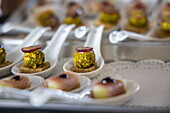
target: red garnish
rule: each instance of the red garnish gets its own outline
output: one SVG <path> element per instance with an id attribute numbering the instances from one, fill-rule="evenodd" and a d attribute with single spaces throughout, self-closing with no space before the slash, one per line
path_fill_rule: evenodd
<path id="1" fill-rule="evenodd" d="M 25 47 L 21 49 L 24 53 L 29 53 L 35 51 L 39 49 L 42 49 L 42 46 L 38 45 L 37 46 L 33 46 Z"/>
<path id="2" fill-rule="evenodd" d="M 91 47 L 78 47 L 77 46 L 76 51 L 81 52 L 89 52 L 93 50 L 93 48 Z"/>

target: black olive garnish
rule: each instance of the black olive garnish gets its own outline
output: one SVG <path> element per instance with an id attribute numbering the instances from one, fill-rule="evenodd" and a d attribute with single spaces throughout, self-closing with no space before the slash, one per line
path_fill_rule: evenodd
<path id="1" fill-rule="evenodd" d="M 65 74 L 62 74 L 58 77 L 63 78 L 69 78 L 69 75 L 64 73 Z"/>
<path id="2" fill-rule="evenodd" d="M 18 80 L 18 81 L 22 79 L 22 77 L 17 75 L 17 76 L 12 77 L 13 82 L 14 81 Z"/>
<path id="3" fill-rule="evenodd" d="M 107 77 L 103 79 L 102 82 L 104 84 L 111 83 L 115 83 L 116 81 L 116 80 L 109 77 Z"/>

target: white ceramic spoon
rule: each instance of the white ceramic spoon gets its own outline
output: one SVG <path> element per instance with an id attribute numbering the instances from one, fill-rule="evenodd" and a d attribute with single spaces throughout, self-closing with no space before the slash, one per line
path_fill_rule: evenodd
<path id="1" fill-rule="evenodd" d="M 21 99 L 28 99 L 30 94 L 31 94 L 31 91 L 41 86 L 43 86 L 44 82 L 44 78 L 37 76 L 26 76 L 30 79 L 31 83 L 31 84 L 29 88 L 25 89 L 20 89 L 9 87 L 0 87 L 0 97 L 2 98 L 6 98 Z"/>
<path id="2" fill-rule="evenodd" d="M 80 87 L 67 92 L 66 91 L 64 91 L 57 89 L 53 89 L 41 87 L 38 88 L 33 91 L 30 96 L 30 101 L 33 105 L 38 106 L 42 105 L 48 101 L 49 99 L 57 96 L 57 99 L 60 94 L 61 98 L 63 98 L 63 95 L 60 93 L 64 93 L 62 94 L 67 95 L 68 92 L 68 96 L 71 92 L 71 94 L 74 94 L 78 96 L 80 94 L 75 94 L 77 93 L 89 86 L 91 84 L 91 80 L 87 77 L 83 76 L 79 76 L 80 80 Z"/>
<path id="3" fill-rule="evenodd" d="M 151 41 L 154 40 L 152 41 L 157 40 L 151 37 L 146 36 L 148 35 L 144 35 L 140 34 L 127 31 L 114 31 L 110 33 L 109 37 L 109 41 L 114 44 L 122 41 L 126 40 L 127 38 L 132 39 L 144 41 L 149 40 Z"/>
<path id="4" fill-rule="evenodd" d="M 87 33 L 87 32 L 91 29 L 85 26 L 81 26 L 77 28 L 74 30 L 74 36 L 79 39 L 83 38 Z"/>
<path id="5" fill-rule="evenodd" d="M 104 28 L 104 26 L 102 25 L 98 27 L 93 30 L 90 31 L 88 35 L 86 41 L 84 45 L 84 47 L 93 47 L 93 49 L 95 53 L 96 60 L 98 67 L 96 70 L 90 72 L 84 73 L 79 73 L 73 72 L 79 75 L 86 76 L 90 78 L 92 78 L 96 76 L 98 75 L 96 74 L 99 74 L 102 69 L 104 65 L 104 60 L 102 56 L 101 55 L 101 43 L 102 35 Z M 65 63 L 63 67 L 63 70 L 66 71 L 72 71 L 70 70 L 74 67 L 74 63 L 72 58 L 71 60 Z"/>
<path id="6" fill-rule="evenodd" d="M 20 71 L 20 67 L 24 65 L 24 62 L 21 62 L 15 65 L 12 69 L 12 73 L 16 74 L 19 75 L 17 74 L 28 75 L 36 75 L 41 76 L 45 78 L 51 74 L 54 70 L 56 67 L 58 60 L 60 51 L 64 42 L 66 39 L 69 33 L 75 26 L 76 25 L 61 25 L 55 33 L 50 42 L 44 50 L 45 58 L 47 62 L 48 60 L 51 64 L 51 67 L 43 71 L 35 73 L 21 73 Z M 23 55 L 22 56 L 23 58 Z"/>
<path id="7" fill-rule="evenodd" d="M 1 26 L 0 27 L 0 33 L 5 33 L 12 30 L 12 31 L 16 32 L 14 31 L 25 33 L 30 33 L 32 30 L 32 28 L 20 25 L 11 23 L 9 22 L 6 23 Z M 52 37 L 54 33 L 53 31 L 49 31 L 47 32 L 42 36 L 47 37 Z"/>
<path id="8" fill-rule="evenodd" d="M 33 29 L 29 35 L 27 35 L 22 44 L 18 46 L 12 50 L 8 53 L 7 54 L 6 59 L 7 61 L 11 61 L 13 63 L 9 65 L 4 67 L 0 68 L 0 76 L 3 76 L 8 74 L 11 73 L 11 69 L 13 65 L 14 65 L 23 59 L 23 54 L 21 50 L 22 47 L 29 46 L 33 45 L 48 29 L 49 31 L 49 28 L 35 27 L 37 28 Z"/>
<path id="9" fill-rule="evenodd" d="M 11 30 L 13 30 L 27 33 L 31 32 L 32 30 L 33 29 L 22 26 L 14 24 L 7 22 L 9 23 L 6 23 L 2 26 L 1 31 L 3 33 L 5 33 Z"/>

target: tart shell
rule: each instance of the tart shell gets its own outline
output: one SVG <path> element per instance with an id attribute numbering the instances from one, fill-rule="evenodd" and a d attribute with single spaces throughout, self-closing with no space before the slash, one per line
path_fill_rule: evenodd
<path id="1" fill-rule="evenodd" d="M 96 63 L 92 66 L 88 68 L 83 69 L 85 68 L 83 68 L 73 67 L 72 70 L 73 72 L 82 73 L 90 72 L 97 69 L 98 67 L 97 68 L 97 63 L 95 62 Z"/>
<path id="2" fill-rule="evenodd" d="M 33 73 L 40 72 L 47 69 L 51 66 L 50 63 L 51 62 L 44 62 L 44 63 L 41 67 L 35 68 L 36 69 L 26 67 L 25 65 L 20 68 L 20 72 L 23 73 Z"/>

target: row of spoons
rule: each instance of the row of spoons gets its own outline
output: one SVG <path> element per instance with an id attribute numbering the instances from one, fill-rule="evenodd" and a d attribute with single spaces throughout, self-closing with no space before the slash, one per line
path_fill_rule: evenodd
<path id="1" fill-rule="evenodd" d="M 31 46 L 33 44 L 44 34 L 50 29 L 48 28 L 37 27 L 32 30 L 29 29 L 24 27 L 15 25 L 8 23 L 6 23 L 3 27 L 2 32 L 7 32 L 13 29 L 16 30 L 24 32 L 31 32 L 27 36 L 22 44 L 15 48 L 7 54 L 7 60 L 14 62 L 12 64 L 0 69 L 0 76 L 2 76 L 10 73 L 11 67 L 12 69 L 12 73 L 17 74 L 22 74 L 24 73 L 20 73 L 19 69 L 23 64 L 23 62 L 21 62 L 16 65 L 15 64 L 23 59 L 22 54 L 20 50 L 20 48 L 27 46 Z M 75 37 L 80 39 L 84 37 L 88 34 L 87 37 L 86 41 L 84 45 L 86 47 L 93 47 L 96 54 L 96 60 L 100 68 L 92 72 L 86 73 L 80 73 L 80 75 L 86 75 L 91 78 L 96 75 L 103 66 L 104 65 L 104 61 L 101 55 L 100 49 L 101 47 L 101 40 L 104 27 L 101 26 L 97 28 L 92 27 L 90 28 L 84 26 L 80 26 L 74 30 L 74 35 Z M 57 31 L 54 34 L 49 45 L 44 49 L 44 53 L 47 55 L 46 59 L 52 63 L 52 64 L 51 68 L 44 71 L 43 72 L 35 73 L 33 74 L 44 76 L 42 77 L 46 77 L 52 72 L 56 65 L 58 61 L 58 58 L 60 50 L 63 44 L 71 30 L 74 28 L 74 25 L 69 26 L 67 25 L 61 25 Z M 110 33 L 109 37 L 109 41 L 114 44 L 124 40 L 130 37 L 132 39 L 141 40 L 145 40 L 149 39 L 145 37 L 145 36 L 134 33 L 133 33 L 126 31 L 114 31 Z M 73 66 L 74 65 L 73 60 L 69 60 L 63 67 L 64 71 L 66 71 L 70 70 Z M 25 74 L 23 75 L 27 75 L 29 74 Z"/>
<path id="2" fill-rule="evenodd" d="M 15 48 L 7 54 L 7 60 L 13 62 L 13 63 L 5 67 L 1 68 L 0 69 L 0 76 L 2 76 L 10 73 L 12 67 L 12 73 L 16 74 L 27 75 L 37 75 L 41 76 L 45 78 L 51 74 L 54 70 L 56 67 L 58 60 L 59 54 L 63 44 L 71 30 L 74 28 L 74 25 L 61 25 L 58 29 L 54 34 L 50 42 L 44 50 L 43 50 L 46 56 L 46 58 L 45 59 L 50 62 L 51 62 L 51 67 L 48 69 L 41 72 L 28 74 L 24 73 L 20 73 L 19 68 L 24 64 L 23 60 L 22 62 L 18 62 L 21 61 L 23 58 L 23 54 L 20 49 L 23 47 L 28 46 L 32 46 L 45 32 L 49 30 L 49 28 L 45 28 L 39 27 L 34 28 L 26 37 L 23 43 Z M 104 65 L 104 61 L 101 55 L 101 50 L 100 52 L 101 44 L 101 40 L 104 27 L 103 25 L 96 28 L 95 28 L 88 33 L 87 39 L 84 45 L 86 47 L 93 47 L 96 55 L 96 60 L 99 68 L 94 71 L 87 73 L 79 73 L 79 75 L 86 75 L 91 78 L 97 75 L 100 71 Z M 73 60 L 66 62 L 63 67 L 64 71 L 69 71 L 72 67 L 74 65 Z"/>
<path id="3" fill-rule="evenodd" d="M 21 50 L 20 52 L 20 48 L 27 46 L 30 46 L 36 42 L 43 34 L 49 30 L 49 28 L 47 28 L 37 27 L 30 31 L 30 30 L 31 29 L 15 25 L 8 23 L 6 23 L 3 27 L 2 32 L 7 32 L 13 29 L 15 29 L 19 31 L 30 32 L 26 37 L 23 43 L 11 51 L 7 54 L 7 60 L 14 62 L 12 64 L 0 69 L 0 76 L 2 76 L 10 73 L 12 67 L 12 73 L 17 74 L 29 75 L 31 74 L 26 74 L 20 73 L 19 68 L 25 63 L 23 62 L 17 63 L 22 60 L 23 56 Z M 92 72 L 86 73 L 80 73 L 80 75 L 86 75 L 91 78 L 98 74 L 99 72 L 102 68 L 104 64 L 104 61 L 101 55 L 101 50 L 100 52 L 101 44 L 101 40 L 104 27 L 105 26 L 101 26 L 97 28 L 91 27 L 93 28 L 89 28 L 84 26 L 80 26 L 74 30 L 74 34 L 76 38 L 81 38 L 85 37 L 88 32 L 88 35 L 86 41 L 84 45 L 86 47 L 93 47 L 96 55 L 96 60 L 99 67 L 98 69 Z M 44 53 L 48 56 L 46 56 L 47 61 L 50 61 L 52 64 L 51 68 L 48 69 L 42 72 L 37 73 L 33 73 L 36 75 L 40 75 L 44 77 L 46 77 L 51 74 L 55 67 L 58 61 L 58 58 L 60 50 L 62 46 L 62 45 L 68 36 L 69 32 L 74 28 L 74 25 L 69 26 L 65 25 L 61 25 L 57 31 L 54 34 L 49 45 L 44 49 Z M 110 42 L 114 44 L 124 40 L 129 37 L 137 37 L 138 39 L 145 40 L 146 38 L 141 35 L 136 34 L 125 31 L 112 31 L 114 32 L 110 33 L 109 38 Z M 69 60 L 63 67 L 64 71 L 66 71 L 70 70 L 73 66 L 74 65 L 73 60 Z M 16 65 L 14 64 L 19 63 Z"/>
<path id="4" fill-rule="evenodd" d="M 7 57 L 7 60 L 13 61 L 13 64 L 9 65 L 9 72 L 11 67 L 12 69 L 12 73 L 16 74 L 17 75 L 25 75 L 31 79 L 33 84 L 32 84 L 31 88 L 34 89 L 37 87 L 42 86 L 44 82 L 44 79 L 40 78 L 42 77 L 46 78 L 47 77 L 57 68 L 58 59 L 60 51 L 64 42 L 68 36 L 69 32 L 74 28 L 74 25 L 61 25 L 55 33 L 50 42 L 44 50 L 43 50 L 46 56 L 46 60 L 51 62 L 51 67 L 41 72 L 28 74 L 22 73 L 20 73 L 19 68 L 25 63 L 21 62 L 17 63 L 18 62 L 20 57 L 23 56 L 20 50 L 20 48 L 24 47 L 25 46 L 29 46 L 36 42 L 41 36 L 41 35 L 45 33 L 50 28 L 44 28 L 38 27 L 31 31 L 31 32 L 26 38 L 23 43 L 17 47 L 13 50 L 13 54 L 10 54 L 14 59 L 15 60 L 9 59 L 11 57 Z M 25 99 L 29 97 L 30 95 L 30 102 L 35 106 L 39 106 L 43 104 L 49 99 L 50 99 L 53 93 L 57 95 L 58 93 L 57 98 L 62 97 L 66 98 L 67 97 L 69 98 L 78 100 L 85 97 L 84 96 L 89 92 L 85 90 L 85 91 L 79 94 L 70 93 L 66 93 L 62 91 L 58 90 L 54 91 L 47 90 L 43 88 L 39 90 L 40 89 L 38 89 L 33 92 L 32 93 L 26 90 L 22 91 L 18 90 L 19 91 L 8 89 L 2 90 L 9 94 L 13 94 L 11 96 L 16 98 Z M 91 72 L 85 73 L 75 73 L 78 75 L 84 75 L 80 77 L 86 76 L 90 78 L 93 78 L 99 74 L 104 66 L 104 60 L 101 54 L 101 49 L 100 51 L 101 45 L 101 41 L 104 28 L 103 24 L 101 26 L 91 29 L 87 36 L 86 43 L 85 41 L 84 47 L 93 47 L 96 57 L 96 61 L 98 65 L 99 68 Z M 114 98 L 104 100 L 107 102 L 111 102 L 119 100 L 119 103 L 121 100 L 121 103 L 127 101 L 128 98 L 129 100 L 130 95 L 131 95 L 138 90 L 139 85 L 133 82 L 125 80 L 125 82 L 132 85 L 133 86 L 135 86 L 131 92 L 129 92 L 120 98 L 119 96 L 119 99 Z M 74 64 L 73 60 L 71 59 L 70 61 L 66 62 L 63 66 L 63 70 L 66 71 L 70 71 Z M 86 83 L 81 85 L 83 86 L 79 88 L 83 88 L 90 84 L 89 79 L 86 79 L 82 78 L 82 81 L 86 80 Z M 30 37 L 36 37 L 33 41 Z M 18 58 L 16 62 L 15 58 Z M 39 76 L 31 76 L 33 75 L 37 75 Z M 98 103 L 98 100 L 94 102 Z M 85 35 L 88 31 L 86 31 Z M 127 90 L 130 91 L 130 89 Z M 91 100 L 94 101 L 94 99 Z"/>

